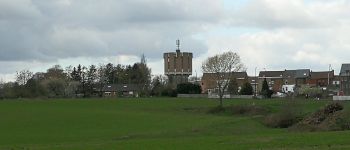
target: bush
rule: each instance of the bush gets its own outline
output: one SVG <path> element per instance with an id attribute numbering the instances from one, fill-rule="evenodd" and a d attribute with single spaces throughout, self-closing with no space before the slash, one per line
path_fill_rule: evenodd
<path id="1" fill-rule="evenodd" d="M 228 110 L 229 110 L 231 114 L 242 115 L 264 115 L 268 113 L 269 112 L 268 109 L 265 108 L 260 106 L 252 105 L 232 105 L 234 106 L 230 106 Z"/>
<path id="2" fill-rule="evenodd" d="M 279 109 L 280 111 L 273 114 L 271 114 L 265 117 L 262 121 L 263 124 L 269 127 L 278 128 L 287 128 L 299 122 L 302 118 L 302 111 L 300 110 L 300 106 L 296 103 L 292 101 L 288 102 L 284 102 L 287 103 L 284 105 Z"/>
<path id="3" fill-rule="evenodd" d="M 249 82 L 245 82 L 244 85 L 243 84 L 241 91 L 240 89 L 240 94 L 243 95 L 253 95 L 253 88 Z"/>
<path id="4" fill-rule="evenodd" d="M 182 94 L 200 94 L 201 92 L 201 86 L 196 84 L 188 83 L 180 83 L 182 84 L 178 84 L 177 87 L 177 93 Z"/>
<path id="5" fill-rule="evenodd" d="M 278 128 L 287 128 L 297 123 L 300 119 L 300 114 L 297 112 L 292 108 L 284 108 L 286 109 L 282 109 L 282 111 L 274 114 L 269 115 L 263 120 L 263 124 L 269 127 Z"/>
<path id="6" fill-rule="evenodd" d="M 224 113 L 228 115 L 266 115 L 269 111 L 268 109 L 261 106 L 251 105 L 231 105 L 233 106 L 223 107 L 219 106 L 212 108 L 208 111 L 208 113 L 215 114 L 220 113 Z"/>
<path id="7" fill-rule="evenodd" d="M 174 89 L 170 88 L 166 88 L 162 90 L 161 95 L 161 96 L 176 97 L 177 97 L 177 91 Z"/>
<path id="8" fill-rule="evenodd" d="M 347 111 L 343 111 L 340 117 L 336 119 L 336 127 L 337 125 L 340 129 L 341 130 L 349 130 L 350 128 L 350 111 L 346 110 Z"/>
<path id="9" fill-rule="evenodd" d="M 303 95 L 307 95 L 312 98 L 321 98 L 322 96 L 322 90 L 321 88 L 306 86 L 301 86 L 299 89 L 299 94 Z"/>
<path id="10" fill-rule="evenodd" d="M 213 114 L 221 113 L 225 112 L 225 108 L 221 106 L 216 106 L 216 107 L 209 109 L 208 113 Z"/>

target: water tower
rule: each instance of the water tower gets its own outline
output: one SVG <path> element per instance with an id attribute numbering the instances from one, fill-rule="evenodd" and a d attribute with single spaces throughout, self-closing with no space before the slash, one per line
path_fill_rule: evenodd
<path id="1" fill-rule="evenodd" d="M 193 54 L 189 52 L 181 52 L 180 49 L 180 42 L 178 39 L 176 42 L 177 47 L 176 52 L 168 52 L 163 54 L 164 62 L 164 72 L 165 74 L 168 78 L 171 85 L 175 86 L 180 83 L 184 83 L 188 82 L 188 77 L 193 74 L 192 73 L 192 62 Z"/>

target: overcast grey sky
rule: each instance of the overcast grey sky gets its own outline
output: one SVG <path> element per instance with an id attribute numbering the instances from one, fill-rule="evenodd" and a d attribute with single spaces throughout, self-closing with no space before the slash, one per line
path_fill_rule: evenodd
<path id="1" fill-rule="evenodd" d="M 163 73 L 162 53 L 175 50 L 175 39 L 181 39 L 181 50 L 194 52 L 194 69 L 200 74 L 200 66 L 203 59 L 214 54 L 229 51 L 237 52 L 242 58 L 243 62 L 247 67 L 249 75 L 254 75 L 254 69 L 258 66 L 258 71 L 264 68 L 268 70 L 277 70 L 307 68 L 314 70 L 327 70 L 330 63 L 338 74 L 341 63 L 350 62 L 350 2 L 345 0 L 234 0 L 112 0 L 0 0 L 0 79 L 5 80 L 13 80 L 15 72 L 24 69 L 28 69 L 32 71 L 44 71 L 52 65 L 57 64 L 64 66 L 82 64 L 86 65 L 113 62 L 111 63 L 131 64 L 139 60 L 143 52 L 146 56 L 154 74 L 159 74 Z"/>

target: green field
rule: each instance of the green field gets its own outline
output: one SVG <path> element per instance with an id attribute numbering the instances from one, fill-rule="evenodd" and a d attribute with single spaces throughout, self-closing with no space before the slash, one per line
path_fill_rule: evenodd
<path id="1" fill-rule="evenodd" d="M 265 127 L 253 116 L 214 115 L 206 113 L 209 108 L 218 105 L 217 101 L 210 99 L 188 99 L 166 98 L 146 98 L 144 99 L 95 99 L 17 100 L 6 100 L 0 101 L 0 149 L 45 149 L 52 150 L 71 149 L 75 150 L 80 149 L 84 150 L 91 149 L 195 149 L 264 149 L 268 150 L 275 149 L 350 149 L 350 131 L 334 132 L 291 132 L 286 129 L 276 129 Z M 312 112 L 330 102 L 328 101 L 295 101 L 291 102 L 286 100 L 225 100 L 225 105 L 238 104 L 244 103 L 249 104 L 262 105 L 276 111 L 293 103 L 305 112 Z M 350 107 L 350 103 L 346 103 L 344 107 Z"/>

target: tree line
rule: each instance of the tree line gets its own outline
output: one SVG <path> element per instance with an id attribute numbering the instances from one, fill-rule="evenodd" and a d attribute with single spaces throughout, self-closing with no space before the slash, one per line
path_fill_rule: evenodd
<path id="1" fill-rule="evenodd" d="M 103 64 L 97 65 L 84 66 L 79 64 L 78 66 L 69 66 L 63 69 L 60 65 L 55 65 L 44 72 L 40 72 L 34 73 L 28 70 L 23 70 L 16 73 L 16 81 L 2 84 L 0 95 L 3 98 L 17 98 L 54 97 L 83 97 L 102 96 L 102 87 L 108 84 L 137 84 L 142 95 L 150 95 L 151 77 L 151 69 L 147 66 L 144 56 L 141 61 L 132 65 L 123 65 L 119 64 L 115 65 L 111 63 L 104 65 Z"/>
<path id="2" fill-rule="evenodd" d="M 137 89 L 139 96 L 145 97 L 152 96 L 165 96 L 176 97 L 178 93 L 185 94 L 197 94 L 201 93 L 201 89 L 200 85 L 189 83 L 182 83 L 175 87 L 168 83 L 168 78 L 163 75 L 151 76 L 151 70 L 146 63 L 145 57 L 143 56 L 140 62 L 135 63 L 132 65 L 111 64 L 113 63 L 85 66 L 80 64 L 76 66 L 69 66 L 64 68 L 59 65 L 55 65 L 43 72 L 38 72 L 34 73 L 28 70 L 23 70 L 16 73 L 16 78 L 15 82 L 4 83 L 0 84 L 0 98 L 61 98 L 84 97 L 103 97 L 103 89 L 106 85 L 119 84 L 135 84 L 139 88 Z"/>

